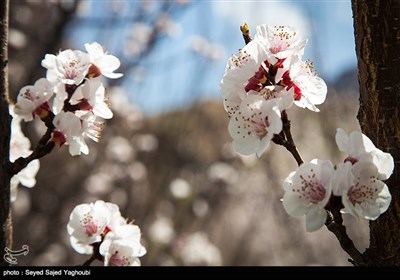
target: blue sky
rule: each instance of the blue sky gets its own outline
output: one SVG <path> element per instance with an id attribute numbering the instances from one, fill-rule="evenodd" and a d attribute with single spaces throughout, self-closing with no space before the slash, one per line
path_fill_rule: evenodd
<path id="1" fill-rule="evenodd" d="M 191 1 L 182 13 L 173 18 L 178 29 L 173 36 L 164 38 L 149 55 L 140 61 L 140 66 L 131 73 L 125 73 L 126 77 L 123 81 L 123 85 L 130 99 L 138 105 L 145 113 L 153 114 L 187 106 L 200 99 L 220 99 L 219 84 L 225 70 L 226 62 L 230 55 L 236 53 L 244 44 L 238 27 L 247 21 L 254 34 L 255 27 L 260 24 L 283 25 L 292 25 L 297 27 L 304 38 L 309 38 L 304 57 L 313 61 L 317 72 L 328 82 L 333 82 L 343 71 L 356 67 L 356 62 L 351 5 L 350 1 L 282 1 Z M 110 33 L 102 34 L 103 30 L 85 29 L 77 28 L 71 34 L 71 39 L 75 42 L 76 48 L 82 48 L 84 43 L 90 41 L 97 41 L 114 54 L 121 53 L 121 39 L 115 40 L 116 35 Z M 194 38 L 205 38 L 209 55 L 212 49 L 216 50 L 214 60 L 191 49 Z M 92 6 L 90 13 L 98 16 L 107 15 L 110 1 L 91 0 Z M 137 9 L 139 1 L 119 1 L 128 8 L 121 9 L 120 16 L 127 15 Z M 124 38 L 130 31 L 130 26 L 120 26 L 118 35 Z M 147 1 L 155 7 L 161 2 L 155 1 Z M 106 40 L 107 37 L 114 40 Z M 123 64 L 128 62 L 121 60 Z"/>

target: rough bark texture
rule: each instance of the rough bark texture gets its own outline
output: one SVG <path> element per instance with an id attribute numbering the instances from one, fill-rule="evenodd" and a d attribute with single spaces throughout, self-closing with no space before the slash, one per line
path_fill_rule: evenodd
<path id="1" fill-rule="evenodd" d="M 0 19 L 1 23 L 0 28 L 0 96 L 0 155 L 1 162 L 0 173 L 0 222 L 1 226 L 0 237 L 0 250 L 4 252 L 5 247 L 11 248 L 11 224 L 10 217 L 11 219 L 10 210 L 10 176 L 7 172 L 9 161 L 10 133 L 10 126 L 11 120 L 8 109 L 8 75 L 7 71 L 8 55 L 7 49 L 8 37 L 8 11 L 9 1 L 5 0 L 0 3 Z M 1 257 L 1 265 L 4 266 L 9 264 Z"/>
<path id="2" fill-rule="evenodd" d="M 381 266 L 400 266 L 400 178 L 399 167 L 400 145 L 400 28 L 400 4 L 399 0 L 363 1 L 353 0 L 352 3 L 359 74 L 360 94 L 360 105 L 358 117 L 363 131 L 381 150 L 391 153 L 395 162 L 395 169 L 393 174 L 386 182 L 392 195 L 392 201 L 388 210 L 375 221 L 370 222 L 370 247 L 363 253 L 368 265 Z"/>

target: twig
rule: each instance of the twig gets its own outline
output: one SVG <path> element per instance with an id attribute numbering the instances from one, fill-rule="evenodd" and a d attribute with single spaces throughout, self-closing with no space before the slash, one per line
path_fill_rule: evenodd
<path id="1" fill-rule="evenodd" d="M 38 145 L 36 149 L 27 157 L 25 158 L 21 157 L 17 159 L 17 160 L 10 164 L 10 166 L 9 170 L 10 174 L 14 175 L 18 173 L 24 168 L 31 162 L 36 159 L 42 158 L 44 156 L 50 153 L 56 144 L 52 141 L 51 141 L 44 145 Z M 47 138 L 47 133 L 43 136 L 45 137 L 46 136 Z"/>
<path id="2" fill-rule="evenodd" d="M 355 266 L 367 266 L 362 255 L 355 246 L 353 242 L 349 237 L 346 231 L 346 227 L 342 223 L 342 219 L 341 215 L 340 210 L 336 209 L 332 212 L 328 210 L 328 218 L 326 224 L 325 224 L 329 231 L 330 231 L 335 235 L 339 242 L 342 249 L 353 259 L 349 261 Z"/>
<path id="3" fill-rule="evenodd" d="M 290 120 L 288 119 L 286 111 L 282 111 L 281 116 L 283 124 L 283 129 L 281 133 L 279 135 L 275 134 L 272 140 L 275 144 L 281 145 L 285 147 L 292 155 L 296 161 L 298 165 L 299 166 L 304 163 L 304 162 L 294 142 L 290 129 L 291 129 Z"/>

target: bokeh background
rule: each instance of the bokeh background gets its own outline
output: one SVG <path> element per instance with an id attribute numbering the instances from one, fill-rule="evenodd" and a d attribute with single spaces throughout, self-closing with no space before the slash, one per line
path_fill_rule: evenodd
<path id="1" fill-rule="evenodd" d="M 256 26 L 263 23 L 295 25 L 308 41 L 305 57 L 313 60 L 317 72 L 328 83 L 328 94 L 319 114 L 293 106 L 288 112 L 295 141 L 305 160 L 320 158 L 339 162 L 345 156 L 337 150 L 334 138 L 337 126 L 349 131 L 359 128 L 356 117 L 358 109 L 358 87 L 351 6 L 350 1 L 173 1 L 19 0 L 11 2 L 10 18 L 9 61 L 11 97 L 15 99 L 19 89 L 46 75 L 40 63 L 46 53 L 56 53 L 67 48 L 84 50 L 84 43 L 97 41 L 112 54 L 120 58 L 123 78 L 109 81 L 107 87 L 114 118 L 106 122 L 100 145 L 89 141 L 90 152 L 88 156 L 71 157 L 64 146 L 42 159 L 36 186 L 31 189 L 20 187 L 17 200 L 13 204 L 14 250 L 29 244 L 29 255 L 18 258 L 18 265 L 53 265 L 70 266 L 82 264 L 88 257 L 74 252 L 70 245 L 66 227 L 70 213 L 77 204 L 91 202 L 100 199 L 118 204 L 123 216 L 133 220 L 142 230 L 142 241 L 148 252 L 142 259 L 142 265 L 160 266 L 203 265 L 267 266 L 350 265 L 335 236 L 325 228 L 313 233 L 305 232 L 304 218 L 294 218 L 287 215 L 280 202 L 283 195 L 282 182 L 297 164 L 284 148 L 274 145 L 260 158 L 253 156 L 242 157 L 233 151 L 227 128 L 228 118 L 223 109 L 219 86 L 228 58 L 244 45 L 239 26 L 247 21 L 253 34 Z M 345 223 L 351 237 L 361 252 L 368 246 L 368 223 L 345 216 Z M 43 132 L 42 124 L 38 121 L 23 126 L 34 147 Z"/>

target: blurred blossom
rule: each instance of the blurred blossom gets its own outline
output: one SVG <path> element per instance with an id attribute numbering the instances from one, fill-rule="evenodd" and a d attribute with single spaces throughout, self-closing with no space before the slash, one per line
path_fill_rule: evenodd
<path id="1" fill-rule="evenodd" d="M 220 59 L 224 55 L 225 49 L 222 45 L 219 44 L 211 43 L 205 38 L 199 35 L 193 35 L 189 40 L 189 47 L 193 52 L 197 54 L 213 61 Z"/>
<path id="2" fill-rule="evenodd" d="M 234 184 L 237 180 L 238 178 L 237 171 L 232 167 L 229 164 L 221 162 L 215 162 L 209 167 L 208 171 L 208 175 L 211 180 L 216 181 L 220 180 L 225 182 L 228 184 Z"/>
<path id="3" fill-rule="evenodd" d="M 160 217 L 155 220 L 151 225 L 149 229 L 149 237 L 153 242 L 160 243 L 166 245 L 170 243 L 173 239 L 175 235 L 175 233 L 171 219 L 164 217 Z"/>
<path id="4" fill-rule="evenodd" d="M 206 49 L 208 43 L 206 39 L 203 37 L 199 35 L 195 35 L 190 38 L 190 49 L 194 52 L 200 54 L 204 53 Z"/>
<path id="5" fill-rule="evenodd" d="M 26 35 L 22 32 L 16 29 L 12 28 L 10 28 L 9 33 L 9 42 L 10 46 L 15 47 L 13 48 L 21 49 L 25 47 L 27 43 L 27 39 Z"/>
<path id="6" fill-rule="evenodd" d="M 184 239 L 182 247 L 179 254 L 185 266 L 186 265 L 202 265 L 215 266 L 222 265 L 222 257 L 219 249 L 214 245 L 210 241 L 205 233 L 201 232 L 197 232 L 188 236 Z"/>
<path id="7" fill-rule="evenodd" d="M 127 169 L 128 173 L 132 180 L 136 181 L 140 181 L 146 179 L 147 174 L 147 170 L 145 165 L 141 162 L 137 161 L 128 166 Z"/>
<path id="8" fill-rule="evenodd" d="M 118 111 L 120 115 L 124 116 L 125 123 L 129 126 L 130 129 L 137 129 L 141 127 L 143 118 L 143 114 L 141 112 L 138 107 L 128 100 L 127 93 L 120 87 L 115 87 L 111 89 L 110 97 L 110 101 L 114 108 L 118 108 Z"/>
<path id="9" fill-rule="evenodd" d="M 128 162 L 132 160 L 135 154 L 135 152 L 131 144 L 128 139 L 125 138 L 120 136 L 116 136 L 112 138 L 111 138 L 107 146 L 106 151 L 107 157 L 114 160 L 118 162 L 124 162 L 124 163 Z"/>
<path id="10" fill-rule="evenodd" d="M 191 194 L 192 190 L 191 185 L 185 180 L 181 178 L 176 178 L 178 179 L 174 179 L 170 184 L 170 190 L 173 196 L 177 199 L 184 199 L 188 197 Z"/>
<path id="11" fill-rule="evenodd" d="M 208 47 L 207 54 L 206 52 L 206 57 L 212 61 L 215 61 L 220 59 L 224 56 L 225 50 L 225 49 L 222 45 L 216 44 L 210 44 Z"/>
<path id="12" fill-rule="evenodd" d="M 140 23 L 135 23 L 131 26 L 130 30 L 132 30 L 129 40 L 127 40 L 127 47 L 124 48 L 125 52 L 125 55 L 132 57 L 138 56 L 147 49 L 147 47 L 151 39 L 151 37 L 153 33 L 153 28 L 149 25 L 144 23 L 138 22 Z"/>
<path id="13" fill-rule="evenodd" d="M 103 172 L 99 172 L 91 175 L 86 180 L 84 184 L 86 190 L 91 194 L 97 194 L 95 195 L 104 194 L 110 192 L 112 186 L 111 182 L 112 178 L 109 173 Z"/>
<path id="14" fill-rule="evenodd" d="M 200 199 L 196 199 L 193 204 L 193 210 L 194 214 L 198 217 L 203 217 L 208 214 L 209 210 L 209 206 L 206 200 Z"/>
<path id="15" fill-rule="evenodd" d="M 158 146 L 158 140 L 154 135 L 150 134 L 142 134 L 134 137 L 134 141 L 138 150 L 147 152 L 154 151 Z"/>
<path id="16" fill-rule="evenodd" d="M 120 188 L 116 188 L 115 190 L 114 188 L 110 195 L 110 201 L 120 206 L 121 207 L 125 207 L 127 204 L 128 200 L 128 195 L 126 191 L 124 189 Z"/>
<path id="17" fill-rule="evenodd" d="M 155 25 L 156 25 L 156 28 L 162 33 L 166 35 L 171 37 L 178 36 L 181 32 L 181 25 L 175 22 L 170 18 L 168 14 L 162 14 L 158 19 Z"/>
<path id="18" fill-rule="evenodd" d="M 20 24 L 25 24 L 31 21 L 33 17 L 33 10 L 31 10 L 29 6 L 18 6 L 16 11 L 16 15 L 15 15 L 17 22 L 22 23 Z"/>

